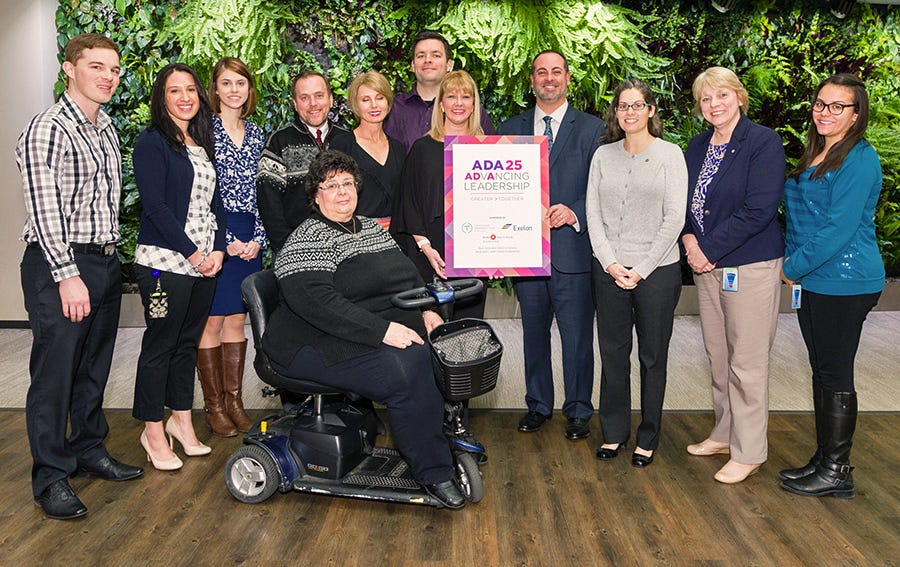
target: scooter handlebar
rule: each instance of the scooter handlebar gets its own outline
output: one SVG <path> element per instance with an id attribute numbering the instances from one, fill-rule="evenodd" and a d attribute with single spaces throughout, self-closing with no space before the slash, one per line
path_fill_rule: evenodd
<path id="1" fill-rule="evenodd" d="M 484 285 L 482 281 L 476 278 L 448 281 L 436 281 L 425 286 L 396 294 L 391 298 L 392 304 L 397 307 L 405 309 L 425 308 L 447 303 L 451 303 L 456 300 L 473 296 L 482 292 Z"/>

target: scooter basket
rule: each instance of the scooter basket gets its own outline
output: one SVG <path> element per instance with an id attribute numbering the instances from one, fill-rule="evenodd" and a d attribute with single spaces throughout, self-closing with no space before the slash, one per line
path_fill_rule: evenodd
<path id="1" fill-rule="evenodd" d="M 481 395 L 494 389 L 498 377 L 503 347 L 493 330 L 487 322 L 479 319 L 462 319 L 443 324 L 435 328 L 429 335 L 434 371 L 437 384 L 443 395 L 448 401 L 462 401 Z"/>

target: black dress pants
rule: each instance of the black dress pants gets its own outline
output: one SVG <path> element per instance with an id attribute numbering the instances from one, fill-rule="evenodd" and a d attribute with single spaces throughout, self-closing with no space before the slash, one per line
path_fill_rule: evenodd
<path id="1" fill-rule="evenodd" d="M 641 421 L 636 434 L 637 446 L 647 450 L 655 450 L 658 445 L 666 383 L 668 348 L 673 329 L 674 311 L 681 292 L 681 271 L 678 263 L 658 267 L 632 290 L 625 290 L 616 285 L 615 281 L 594 259 L 592 272 L 597 316 L 598 341 L 601 359 L 601 379 L 599 413 L 604 443 L 626 443 L 630 435 L 631 401 L 631 375 L 632 329 L 636 331 L 640 366 L 641 400 Z"/>
<path id="2" fill-rule="evenodd" d="M 854 377 L 854 363 L 860 339 L 862 327 L 868 313 L 877 303 L 881 293 L 844 296 L 827 295 L 810 292 L 804 289 L 801 298 L 801 307 L 797 312 L 800 329 L 807 348 L 814 382 L 829 392 L 855 392 Z"/>
<path id="3" fill-rule="evenodd" d="M 150 295 L 156 290 L 157 280 L 149 267 L 137 265 L 136 273 L 145 313 L 146 328 L 142 340 L 141 352 L 138 360 L 134 396 L 133 415 L 137 420 L 155 422 L 163 420 L 165 407 L 175 410 L 190 410 L 193 404 L 198 344 L 209 314 L 215 292 L 216 280 L 161 271 L 159 280 L 162 290 L 167 293 L 168 313 L 165 318 L 150 318 L 148 310 Z"/>
<path id="4" fill-rule="evenodd" d="M 26 399 L 26 419 L 28 438 L 33 459 L 32 478 L 33 495 L 38 496 L 53 482 L 66 478 L 76 471 L 80 463 L 92 463 L 108 455 L 103 442 L 109 430 L 102 408 L 104 392 L 107 382 L 117 334 L 121 299 L 121 277 L 118 257 L 75 253 L 75 259 L 81 278 L 89 291 L 91 313 L 80 322 L 75 323 L 63 316 L 58 284 L 54 281 L 40 248 L 29 246 L 25 251 L 21 265 L 21 277 L 24 300 L 33 336 L 33 341 L 29 365 L 31 380 Z"/>
<path id="5" fill-rule="evenodd" d="M 453 467 L 448 441 L 442 432 L 444 401 L 435 383 L 429 346 L 415 344 L 403 350 L 383 344 L 373 351 L 327 367 L 316 350 L 308 345 L 297 352 L 288 369 L 273 362 L 273 367 L 284 376 L 306 379 L 356 393 L 386 406 L 391 433 L 399 450 L 409 464 L 414 478 L 421 484 L 436 484 L 453 478 Z"/>

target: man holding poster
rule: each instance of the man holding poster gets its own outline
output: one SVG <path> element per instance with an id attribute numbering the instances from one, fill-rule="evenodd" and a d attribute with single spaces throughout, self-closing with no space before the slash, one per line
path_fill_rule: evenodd
<path id="1" fill-rule="evenodd" d="M 506 121 L 499 127 L 499 133 L 506 135 L 546 135 L 549 141 L 550 205 L 547 215 L 551 230 L 551 276 L 545 277 L 519 278 L 514 285 L 521 306 L 525 360 L 527 413 L 519 422 L 519 431 L 536 432 L 551 415 L 554 407 L 554 388 L 552 374 L 550 336 L 552 320 L 556 316 L 562 347 L 565 396 L 562 411 L 567 418 L 566 437 L 573 440 L 586 438 L 590 433 L 589 421 L 594 411 L 591 400 L 593 380 L 593 322 L 591 280 L 591 247 L 586 225 L 585 198 L 590 161 L 604 134 L 604 125 L 599 119 L 569 107 L 566 97 L 570 76 L 567 60 L 557 51 L 543 51 L 534 58 L 531 71 L 531 80 L 536 99 L 536 107 Z"/>

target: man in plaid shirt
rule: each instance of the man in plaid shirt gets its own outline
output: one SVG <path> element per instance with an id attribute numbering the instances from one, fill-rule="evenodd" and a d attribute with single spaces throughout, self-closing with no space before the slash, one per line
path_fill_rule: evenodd
<path id="1" fill-rule="evenodd" d="M 111 480 L 126 480 L 142 475 L 142 468 L 123 464 L 109 455 L 103 443 L 109 429 L 101 407 L 117 333 L 121 296 L 121 276 L 115 243 L 119 239 L 118 218 L 121 188 L 121 159 L 117 134 L 108 116 L 99 107 L 109 101 L 119 84 L 120 61 L 117 46 L 103 35 L 81 34 L 68 42 L 62 67 L 69 84 L 57 104 L 33 118 L 19 138 L 16 148 L 17 164 L 22 175 L 27 217 L 22 237 L 27 244 L 21 267 L 23 292 L 33 336 L 30 364 L 31 382 L 26 401 L 27 430 L 33 459 L 32 488 L 36 503 L 50 519 L 71 519 L 83 516 L 88 512 L 68 483 L 68 477 L 80 473 Z"/>

